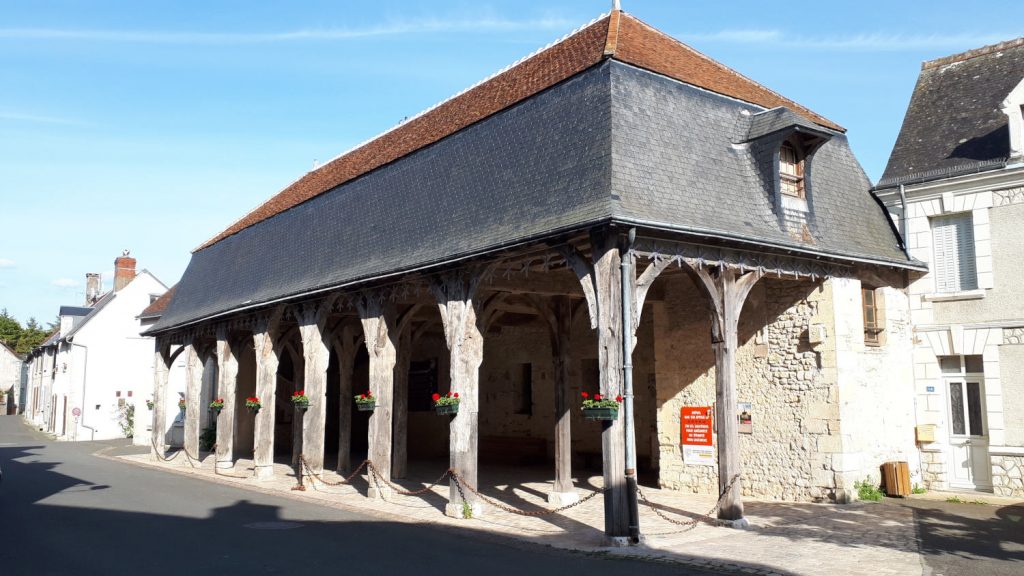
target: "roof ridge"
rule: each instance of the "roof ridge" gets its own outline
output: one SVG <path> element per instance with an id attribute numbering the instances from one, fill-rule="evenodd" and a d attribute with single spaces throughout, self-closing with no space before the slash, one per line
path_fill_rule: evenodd
<path id="1" fill-rule="evenodd" d="M 1024 36 L 1018 38 L 976 48 L 939 58 L 922 62 L 921 69 L 923 70 L 935 68 L 945 65 L 963 61 L 1008 49 L 1024 46 Z"/>
<path id="2" fill-rule="evenodd" d="M 604 55 L 607 57 L 614 56 L 617 46 L 619 29 L 622 11 L 616 7 L 609 15 L 610 20 L 605 44 Z"/>

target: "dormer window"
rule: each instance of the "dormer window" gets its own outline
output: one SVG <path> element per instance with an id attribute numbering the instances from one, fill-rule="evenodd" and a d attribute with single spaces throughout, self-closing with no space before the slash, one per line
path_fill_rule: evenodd
<path id="1" fill-rule="evenodd" d="M 804 156 L 795 144 L 790 141 L 786 141 L 781 145 L 779 157 L 780 190 L 783 195 L 804 199 L 805 195 L 804 176 Z"/>

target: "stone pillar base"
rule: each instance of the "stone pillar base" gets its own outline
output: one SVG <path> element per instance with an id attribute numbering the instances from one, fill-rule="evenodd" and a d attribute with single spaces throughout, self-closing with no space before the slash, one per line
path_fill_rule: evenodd
<path id="1" fill-rule="evenodd" d="M 217 469 L 225 470 L 234 468 L 234 462 L 229 460 L 230 461 L 216 461 L 215 465 Z"/>
<path id="2" fill-rule="evenodd" d="M 629 537 L 621 536 L 605 536 L 605 540 L 604 545 L 607 547 L 613 547 L 617 548 L 622 547 L 626 547 L 630 546 L 630 541 Z"/>
<path id="3" fill-rule="evenodd" d="M 269 480 L 274 478 L 273 465 L 257 465 L 254 469 L 254 475 L 256 479 L 261 480 Z"/>
<path id="4" fill-rule="evenodd" d="M 579 494 L 576 492 L 550 492 L 547 497 L 547 502 L 551 505 L 558 507 L 566 506 L 575 503 L 579 501 Z"/>
<path id="5" fill-rule="evenodd" d="M 734 520 L 723 520 L 721 521 L 725 526 L 737 529 L 749 529 L 751 525 L 747 519 L 745 517 Z"/>
<path id="6" fill-rule="evenodd" d="M 465 511 L 462 503 L 460 502 L 455 503 L 449 502 L 445 508 L 445 514 L 450 517 L 457 518 L 465 518 Z M 471 502 L 469 509 L 471 514 L 470 518 L 477 518 L 483 516 L 483 505 L 479 502 Z"/>
<path id="7" fill-rule="evenodd" d="M 368 490 L 368 497 L 372 499 L 378 499 L 388 501 L 392 495 L 392 489 L 389 487 L 384 485 L 380 486 L 371 485 Z"/>

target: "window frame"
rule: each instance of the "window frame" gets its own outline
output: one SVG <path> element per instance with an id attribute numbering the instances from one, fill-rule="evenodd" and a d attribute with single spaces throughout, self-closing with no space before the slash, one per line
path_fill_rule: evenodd
<path id="1" fill-rule="evenodd" d="M 806 191 L 805 166 L 806 154 L 803 146 L 789 138 L 782 142 L 779 148 L 778 160 L 779 186 L 780 194 L 787 197 L 806 200 Z M 788 162 L 785 158 L 787 149 L 792 150 L 793 162 Z M 787 192 L 787 183 L 796 188 L 796 193 Z M 792 173 L 782 167 L 791 165 L 793 169 Z"/>
<path id="2" fill-rule="evenodd" d="M 977 254 L 973 216 L 973 212 L 960 212 L 929 217 L 932 246 L 932 259 L 933 293 L 942 295 L 955 294 L 977 290 L 980 286 L 977 262 Z M 941 238 L 946 229 L 952 229 L 951 238 Z M 946 247 L 947 241 L 954 243 Z M 971 281 L 965 283 L 965 278 Z"/>
<path id="3" fill-rule="evenodd" d="M 869 286 L 862 286 L 861 291 L 862 303 L 861 301 L 862 316 L 864 324 L 864 345 L 875 347 L 883 346 L 885 342 L 884 333 L 885 329 L 884 308 L 884 299 L 880 297 L 880 290 Z M 869 321 L 869 310 L 872 318 Z M 870 295 L 870 305 L 869 301 L 868 295 Z"/>

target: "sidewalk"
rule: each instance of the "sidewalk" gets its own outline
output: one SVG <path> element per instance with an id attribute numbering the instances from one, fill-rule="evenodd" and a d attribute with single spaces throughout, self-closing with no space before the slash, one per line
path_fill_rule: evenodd
<path id="1" fill-rule="evenodd" d="M 238 460 L 233 470 L 214 473 L 212 457 L 204 454 L 201 463 L 193 464 L 181 453 L 172 462 L 158 462 L 149 454 L 121 456 L 117 459 L 281 496 L 300 498 L 396 521 L 473 528 L 491 534 L 577 551 L 672 561 L 741 573 L 797 575 L 842 574 L 855 575 L 920 574 L 922 570 L 912 510 L 902 506 L 878 504 L 831 505 L 746 501 L 746 513 L 752 528 L 743 531 L 702 522 L 687 530 L 664 519 L 641 502 L 641 528 L 646 538 L 644 546 L 624 548 L 604 548 L 602 499 L 597 497 L 555 515 L 520 516 L 486 505 L 481 516 L 469 520 L 445 517 L 448 489 L 447 481 L 420 496 L 390 495 L 388 502 L 366 498 L 368 486 L 365 475 L 357 476 L 349 486 L 310 486 L 303 492 L 290 490 L 296 483 L 293 469 L 283 464 L 276 465 L 274 480 L 255 481 L 251 460 Z M 530 479 L 546 472 L 539 469 L 488 466 L 479 477 L 484 495 L 520 510 L 539 511 L 551 509 L 546 501 L 550 482 Z M 699 517 L 714 505 L 714 498 L 652 488 L 641 489 L 667 518 L 683 521 Z M 409 491 L 424 488 L 444 471 L 443 463 L 410 463 L 410 479 L 397 482 Z M 577 478 L 576 487 L 582 497 L 601 486 L 601 476 Z M 329 484 L 342 480 L 336 473 L 326 472 L 323 477 Z"/>

